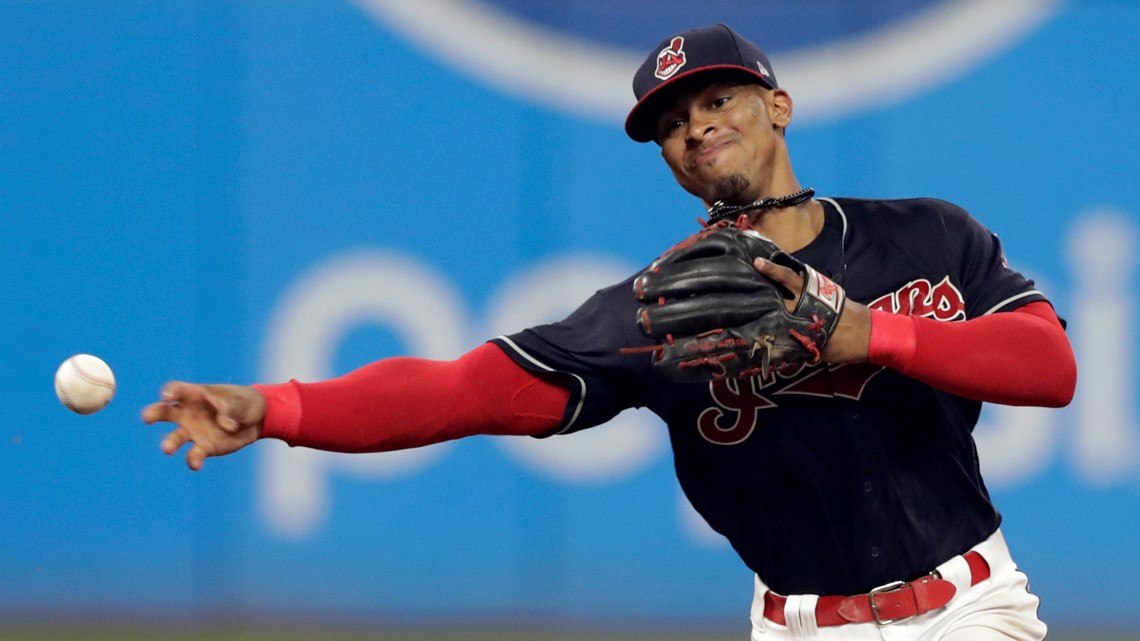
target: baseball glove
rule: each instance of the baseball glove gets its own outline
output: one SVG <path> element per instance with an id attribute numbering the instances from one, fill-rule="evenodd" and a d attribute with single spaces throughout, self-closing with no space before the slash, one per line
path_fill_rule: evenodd
<path id="1" fill-rule="evenodd" d="M 750 229 L 742 221 L 734 226 L 725 221 L 709 227 L 671 248 L 634 280 L 634 294 L 643 304 L 638 310 L 637 322 L 642 332 L 660 342 L 647 348 L 631 348 L 625 352 L 652 352 L 652 367 L 664 379 L 677 382 L 702 382 L 716 379 L 760 375 L 767 377 L 771 371 L 783 372 L 819 362 L 843 310 L 846 297 L 843 289 L 826 277 L 779 249 L 772 241 Z M 805 283 L 795 308 L 789 311 L 786 301 L 796 298 L 793 293 L 756 271 L 753 261 L 758 256 L 800 273 Z"/>

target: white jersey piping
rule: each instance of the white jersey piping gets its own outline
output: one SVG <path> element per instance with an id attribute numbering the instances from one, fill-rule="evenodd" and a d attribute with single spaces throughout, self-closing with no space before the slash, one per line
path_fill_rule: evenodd
<path id="1" fill-rule="evenodd" d="M 1043 293 L 1037 290 L 1032 290 L 1015 295 L 1000 302 L 982 314 L 982 316 L 988 315 L 1017 300 L 1034 295 L 1040 295 L 1044 297 Z"/>
<path id="2" fill-rule="evenodd" d="M 546 371 L 551 372 L 567 374 L 573 377 L 578 383 L 580 387 L 579 401 L 571 417 L 564 427 L 551 435 L 562 434 L 566 433 L 575 423 L 584 405 L 587 389 L 586 384 L 583 378 L 576 374 L 555 369 L 538 360 L 525 351 L 506 336 L 502 335 L 496 338 L 509 346 L 529 362 Z"/>
<path id="3" fill-rule="evenodd" d="M 1043 293 L 1037 290 L 1032 290 L 1012 296 L 998 303 L 982 314 L 982 316 L 988 315 L 993 313 L 1005 306 L 1013 302 L 1026 297 L 1034 295 L 1040 295 L 1044 297 Z M 841 246 L 845 246 L 848 227 L 847 217 L 843 209 L 833 198 L 823 197 L 817 200 L 828 202 L 833 205 L 836 209 L 841 217 L 843 224 Z"/>
<path id="4" fill-rule="evenodd" d="M 817 200 L 828 202 L 834 206 L 842 219 L 842 224 L 841 247 L 845 247 L 848 228 L 848 221 L 844 210 L 834 199 L 827 197 L 822 197 Z"/>

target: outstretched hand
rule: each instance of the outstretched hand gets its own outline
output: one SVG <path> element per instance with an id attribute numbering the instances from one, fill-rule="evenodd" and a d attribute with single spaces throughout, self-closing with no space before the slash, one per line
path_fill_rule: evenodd
<path id="1" fill-rule="evenodd" d="M 823 352 L 823 360 L 834 364 L 866 362 L 870 338 L 871 318 L 869 308 L 848 298 L 835 331 Z M 797 305 L 804 289 L 804 279 L 800 274 L 789 268 L 761 258 L 756 258 L 753 264 L 757 271 L 792 292 L 795 297 L 786 304 L 790 312 Z"/>
<path id="2" fill-rule="evenodd" d="M 267 405 L 263 396 L 253 388 L 235 385 L 219 384 L 204 385 L 170 381 L 162 390 L 161 401 L 147 406 L 142 410 L 142 420 L 148 424 L 163 422 L 175 423 L 177 427 L 166 435 L 160 447 L 168 455 L 174 454 L 186 443 L 192 444 L 186 455 L 187 466 L 196 471 L 201 469 L 206 458 L 230 454 L 259 439 Z"/>

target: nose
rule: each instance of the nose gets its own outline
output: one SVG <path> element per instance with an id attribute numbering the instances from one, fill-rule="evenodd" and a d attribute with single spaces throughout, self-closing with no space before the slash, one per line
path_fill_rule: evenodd
<path id="1" fill-rule="evenodd" d="M 714 116 L 700 109 L 690 109 L 687 131 L 687 138 L 690 144 L 700 143 L 716 130 L 716 121 Z"/>

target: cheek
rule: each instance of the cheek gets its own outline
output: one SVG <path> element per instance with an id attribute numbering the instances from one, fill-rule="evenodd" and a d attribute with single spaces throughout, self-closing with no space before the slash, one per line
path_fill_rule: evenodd
<path id="1" fill-rule="evenodd" d="M 671 171 L 676 182 L 685 190 L 696 195 L 694 182 L 685 169 L 684 170 L 683 161 L 684 152 L 682 143 L 680 151 L 675 148 L 671 150 L 667 144 L 662 147 L 661 156 Z"/>
<path id="2" fill-rule="evenodd" d="M 671 170 L 675 173 L 682 170 L 683 156 L 683 150 L 678 150 L 676 145 L 667 141 L 661 148 L 661 156 L 664 161 Z"/>

